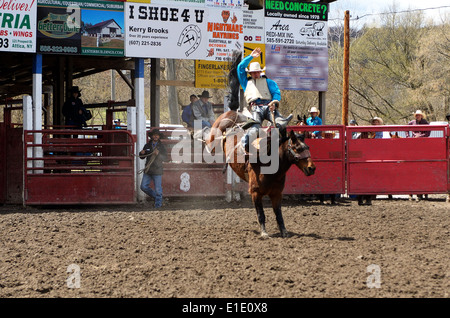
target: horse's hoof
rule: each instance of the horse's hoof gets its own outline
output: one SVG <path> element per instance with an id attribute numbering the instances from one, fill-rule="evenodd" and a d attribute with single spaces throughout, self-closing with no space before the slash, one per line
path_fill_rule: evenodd
<path id="1" fill-rule="evenodd" d="M 286 230 L 282 230 L 284 231 L 281 231 L 281 237 L 283 238 L 287 238 L 289 235 L 287 231 Z"/>
<path id="2" fill-rule="evenodd" d="M 261 238 L 264 239 L 268 239 L 269 237 L 268 233 L 266 232 L 262 232 L 261 234 Z"/>

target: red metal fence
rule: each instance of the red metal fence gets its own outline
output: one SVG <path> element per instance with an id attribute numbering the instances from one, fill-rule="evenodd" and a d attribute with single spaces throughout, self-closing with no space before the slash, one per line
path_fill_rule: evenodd
<path id="1" fill-rule="evenodd" d="M 127 130 L 58 130 L 24 131 L 25 145 L 22 141 L 23 129 L 10 124 L 0 122 L 0 203 L 49 204 L 82 204 L 135 203 L 134 140 Z M 292 126 L 287 129 L 310 132 L 321 129 L 324 139 L 305 139 L 317 168 L 315 176 L 307 177 L 294 165 L 287 173 L 285 194 L 409 194 L 446 193 L 450 190 L 449 179 L 449 129 L 447 125 L 428 125 L 424 126 L 365 126 L 355 127 L 333 126 Z M 222 163 L 208 163 L 203 160 L 204 149 L 202 144 L 198 147 L 190 137 L 182 141 L 190 145 L 191 162 L 181 162 L 172 157 L 164 164 L 163 187 L 165 196 L 224 196 L 228 189 Z M 433 131 L 432 137 L 414 138 L 352 139 L 353 133 L 377 131 L 392 132 L 402 132 L 411 130 Z M 180 140 L 170 137 L 172 130 L 160 128 L 169 138 L 164 139 L 170 157 L 174 145 L 180 145 Z M 35 133 L 42 133 L 43 139 L 41 144 L 29 144 Z M 43 156 L 30 155 L 29 149 L 42 149 Z M 245 192 L 246 184 L 242 182 L 241 187 Z M 81 138 L 69 138 L 76 134 Z"/>
<path id="2" fill-rule="evenodd" d="M 323 138 L 319 139 L 306 138 L 305 142 L 310 148 L 311 156 L 316 166 L 316 173 L 312 176 L 306 177 L 303 172 L 293 165 L 287 173 L 284 194 L 341 194 L 345 193 L 345 141 L 344 126 L 330 125 L 328 126 L 292 126 L 288 127 L 288 131 L 293 130 L 297 132 L 306 132 L 321 131 Z"/>
<path id="3" fill-rule="evenodd" d="M 347 170 L 348 194 L 416 194 L 447 193 L 449 186 L 449 176 L 448 125 L 431 125 L 407 126 L 381 126 L 347 127 Z M 356 139 L 352 139 L 352 132 L 387 132 L 402 132 L 411 131 L 433 131 L 434 137 L 410 138 Z"/>
<path id="4" fill-rule="evenodd" d="M 24 131 L 24 203 L 28 205 L 39 204 L 123 204 L 136 202 L 135 195 L 134 143 L 133 136 L 126 130 L 81 130 L 52 130 Z M 42 132 L 42 144 L 32 144 L 34 135 Z M 35 154 L 37 149 L 42 149 L 43 156 L 30 155 L 30 152 Z"/>
<path id="5" fill-rule="evenodd" d="M 315 175 L 307 177 L 295 166 L 291 167 L 286 177 L 284 194 L 366 194 L 408 194 L 447 193 L 449 186 L 449 176 L 448 125 L 407 126 L 372 126 L 346 127 L 339 125 L 327 125 L 325 126 L 289 126 L 288 130 L 308 132 L 321 131 L 322 139 L 305 138 L 305 142 L 310 148 L 312 158 L 317 168 Z M 184 163 L 172 161 L 165 163 L 163 181 L 164 194 L 168 196 L 193 196 L 224 195 L 226 191 L 225 176 L 222 172 L 224 164 L 199 162 L 194 163 L 194 154 L 201 156 L 203 149 L 194 151 L 193 141 L 189 139 L 184 141 L 192 144 L 192 163 Z M 388 132 L 403 132 L 412 130 L 433 131 L 434 137 L 420 138 L 390 138 Z M 380 139 L 351 139 L 354 132 L 383 132 L 389 137 Z M 169 150 L 181 140 L 165 139 L 165 143 Z M 170 136 L 171 130 L 165 130 L 166 136 Z M 238 185 L 243 189 L 242 184 Z"/>

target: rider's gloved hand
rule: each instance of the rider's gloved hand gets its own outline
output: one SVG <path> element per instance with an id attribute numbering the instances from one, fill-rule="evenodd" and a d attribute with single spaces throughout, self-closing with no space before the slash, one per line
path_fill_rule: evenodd
<path id="1" fill-rule="evenodd" d="M 279 105 L 279 101 L 278 100 L 274 100 L 272 101 L 268 104 L 270 111 L 274 111 Z"/>

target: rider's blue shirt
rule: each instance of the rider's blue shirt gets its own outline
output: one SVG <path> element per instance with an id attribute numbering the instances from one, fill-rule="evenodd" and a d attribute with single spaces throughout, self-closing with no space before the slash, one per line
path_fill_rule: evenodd
<path id="1" fill-rule="evenodd" d="M 246 69 L 250 63 L 250 61 L 254 58 L 250 55 L 246 57 L 238 64 L 237 71 L 239 81 L 245 93 L 248 81 Z M 281 95 L 280 90 L 277 84 L 277 83 L 270 79 L 266 78 L 268 88 L 272 96 L 272 100 L 276 100 L 281 101 Z"/>

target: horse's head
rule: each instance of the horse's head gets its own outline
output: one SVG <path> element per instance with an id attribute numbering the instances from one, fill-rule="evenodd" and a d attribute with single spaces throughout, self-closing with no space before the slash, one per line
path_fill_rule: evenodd
<path id="1" fill-rule="evenodd" d="M 286 146 L 287 156 L 290 162 L 291 163 L 296 165 L 306 176 L 310 176 L 314 174 L 316 168 L 314 163 L 311 158 L 311 155 L 309 151 L 309 147 L 304 143 L 304 135 L 298 134 L 291 130 L 289 133 Z"/>
<path id="2" fill-rule="evenodd" d="M 394 133 L 390 132 L 389 135 L 390 133 L 390 138 L 394 138 L 392 139 L 399 138 L 403 138 L 399 136 L 397 131 Z"/>
<path id="3" fill-rule="evenodd" d="M 303 118 L 299 115 L 297 115 L 296 127 L 297 126 L 307 125 L 306 118 L 305 114 L 303 117 Z"/>

